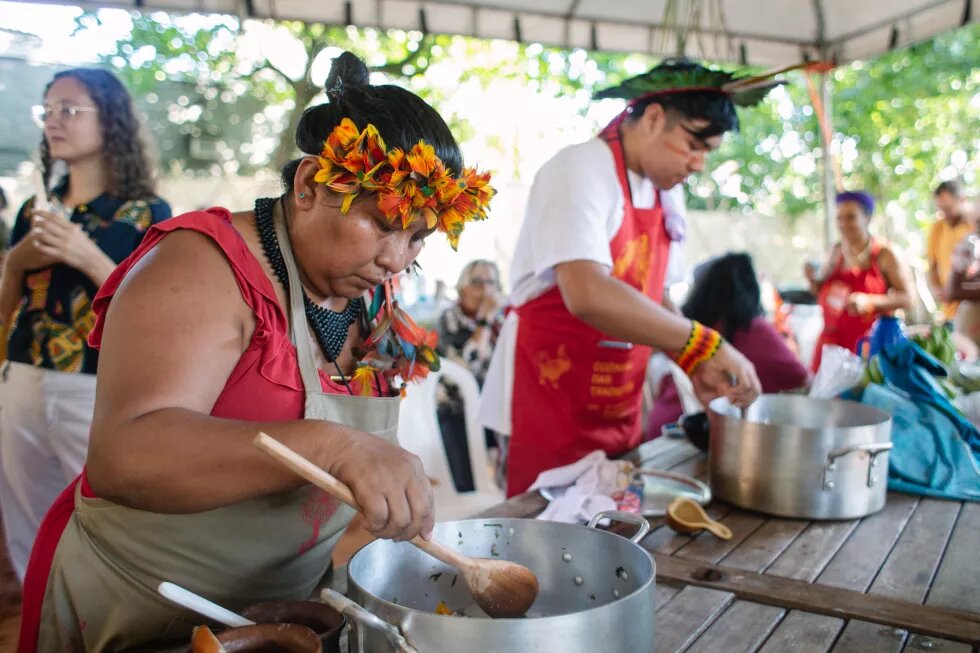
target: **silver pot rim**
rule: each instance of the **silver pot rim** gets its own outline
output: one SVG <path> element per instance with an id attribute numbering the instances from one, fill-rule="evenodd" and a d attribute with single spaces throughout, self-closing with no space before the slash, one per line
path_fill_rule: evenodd
<path id="1" fill-rule="evenodd" d="M 753 405 L 763 406 L 767 404 L 792 404 L 796 403 L 823 404 L 829 408 L 833 406 L 845 406 L 849 413 L 860 416 L 855 424 L 828 425 L 821 427 L 803 426 L 785 421 L 761 421 L 749 418 L 751 407 L 745 410 L 744 416 L 722 396 L 709 402 L 708 413 L 719 417 L 748 425 L 794 427 L 803 430 L 818 430 L 822 428 L 844 428 L 849 429 L 879 426 L 891 421 L 891 416 L 875 407 L 852 400 L 835 398 L 817 398 L 806 395 L 779 393 L 761 394 Z"/>
<path id="2" fill-rule="evenodd" d="M 596 533 L 598 537 L 617 538 L 617 542 L 625 540 L 645 555 L 647 577 L 635 590 L 610 601 L 582 610 L 570 613 L 533 617 L 529 620 L 537 622 L 565 618 L 611 607 L 633 599 L 649 589 L 650 585 L 656 582 L 655 563 L 651 554 L 638 543 L 649 532 L 650 524 L 644 517 L 618 511 L 604 511 L 594 516 L 588 525 L 522 518 L 476 518 L 439 522 L 443 524 L 455 524 L 467 522 L 483 522 L 490 521 L 494 523 L 509 524 L 532 523 L 573 529 L 580 532 L 584 530 Z M 431 612 L 392 602 L 368 590 L 353 577 L 353 563 L 372 546 L 382 546 L 389 540 L 377 540 L 364 546 L 353 555 L 347 565 L 347 575 L 348 587 L 356 587 L 359 593 L 370 596 L 386 609 L 395 609 L 412 614 L 430 616 Z M 609 531 L 596 528 L 597 523 L 605 519 L 612 519 L 632 523 L 639 526 L 637 533 L 628 538 Z M 527 623 L 529 618 L 525 617 L 492 619 L 496 623 Z"/>

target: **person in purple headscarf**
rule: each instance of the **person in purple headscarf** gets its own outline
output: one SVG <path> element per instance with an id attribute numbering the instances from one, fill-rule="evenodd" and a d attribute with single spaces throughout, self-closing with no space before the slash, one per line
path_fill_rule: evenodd
<path id="1" fill-rule="evenodd" d="M 865 191 L 841 192 L 837 196 L 837 222 L 841 238 L 833 247 L 826 263 L 818 270 L 808 265 L 804 270 L 812 291 L 817 297 L 823 313 L 824 327 L 814 354 L 812 370 L 819 369 L 823 344 L 833 344 L 854 351 L 859 339 L 865 335 L 879 315 L 890 315 L 896 310 L 910 308 L 912 283 L 908 267 L 888 244 L 873 238 L 869 231 L 869 224 L 874 211 L 874 198 Z"/>

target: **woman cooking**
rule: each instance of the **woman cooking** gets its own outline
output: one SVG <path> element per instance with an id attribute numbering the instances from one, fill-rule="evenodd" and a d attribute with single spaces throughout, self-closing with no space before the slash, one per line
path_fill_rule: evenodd
<path id="1" fill-rule="evenodd" d="M 887 315 L 898 309 L 908 309 L 911 304 L 910 290 L 912 286 L 908 269 L 889 246 L 873 238 L 869 231 L 869 224 L 874 211 L 874 199 L 866 191 L 840 192 L 837 196 L 837 222 L 842 240 L 833 246 L 828 260 L 819 271 L 808 265 L 803 269 L 812 291 L 817 296 L 823 312 L 824 327 L 816 346 L 812 366 L 814 371 L 819 368 L 823 344 L 834 344 L 854 352 L 859 339 L 864 336 L 879 315 Z"/>
<path id="2" fill-rule="evenodd" d="M 416 377 L 437 366 L 431 335 L 420 330 L 391 301 L 391 278 L 412 264 L 426 237 L 438 228 L 455 245 L 466 221 L 483 218 L 490 197 L 489 176 L 463 167 L 459 148 L 441 116 L 414 94 L 395 86 L 369 86 L 366 66 L 348 52 L 335 60 L 327 81 L 328 103 L 306 109 L 295 136 L 303 157 L 284 167 L 282 197 L 256 200 L 254 210 L 233 214 L 222 208 L 185 214 L 149 231 L 140 248 L 111 275 L 94 303 L 99 319 L 91 341 L 102 350 L 87 470 L 60 498 L 44 522 L 28 571 L 19 651 L 120 650 L 186 640 L 198 618 L 155 595 L 158 582 L 170 580 L 233 610 L 258 601 L 309 597 L 326 570 L 332 547 L 353 513 L 275 463 L 250 444 L 258 431 L 265 431 L 350 485 L 372 535 L 400 540 L 430 535 L 434 520 L 431 489 L 418 459 L 395 445 L 399 381 Z"/>

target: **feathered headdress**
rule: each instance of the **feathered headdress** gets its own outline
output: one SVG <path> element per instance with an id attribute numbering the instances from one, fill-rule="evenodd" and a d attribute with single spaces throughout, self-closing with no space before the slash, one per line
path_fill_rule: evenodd
<path id="1" fill-rule="evenodd" d="M 495 191 L 490 185 L 490 174 L 466 167 L 455 178 L 428 144 L 421 140 L 407 152 L 399 148 L 388 149 L 374 125 L 369 123 L 362 131 L 347 117 L 326 138 L 319 160 L 320 169 L 315 176 L 315 181 L 344 196 L 341 211 L 345 214 L 361 191 L 378 193 L 377 205 L 389 222 L 404 229 L 420 220 L 446 234 L 455 250 L 466 222 L 486 219 L 488 204 Z"/>
<path id="2" fill-rule="evenodd" d="M 758 75 L 742 75 L 737 72 L 710 68 L 686 59 L 669 59 L 647 72 L 628 79 L 616 86 L 595 93 L 594 99 L 618 98 L 625 99 L 632 103 L 655 96 L 689 92 L 714 92 L 728 96 L 734 105 L 741 107 L 751 107 L 762 101 L 769 91 L 785 82 L 773 79 L 776 75 L 802 68 L 814 71 L 827 71 L 833 66 L 824 62 L 806 62 L 770 70 Z"/>
<path id="3" fill-rule="evenodd" d="M 373 297 L 363 317 L 368 325 L 373 325 L 368 336 L 362 341 L 357 352 L 361 357 L 352 379 L 353 393 L 361 395 L 371 395 L 376 374 L 383 375 L 391 387 L 396 376 L 401 378 L 403 392 L 405 383 L 423 379 L 432 371 L 439 371 L 440 359 L 436 352 L 437 334 L 420 326 L 395 301 L 391 279 L 375 288 Z"/>

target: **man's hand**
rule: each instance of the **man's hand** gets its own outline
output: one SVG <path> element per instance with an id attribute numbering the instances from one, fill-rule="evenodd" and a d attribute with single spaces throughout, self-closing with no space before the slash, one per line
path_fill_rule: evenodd
<path id="1" fill-rule="evenodd" d="M 722 344 L 718 352 L 712 358 L 697 366 L 691 376 L 695 392 L 702 404 L 706 406 L 713 399 L 725 395 L 734 406 L 745 407 L 752 403 L 761 392 L 761 384 L 757 376 L 753 365 L 747 358 L 726 342 Z"/>

